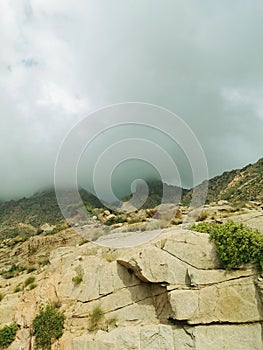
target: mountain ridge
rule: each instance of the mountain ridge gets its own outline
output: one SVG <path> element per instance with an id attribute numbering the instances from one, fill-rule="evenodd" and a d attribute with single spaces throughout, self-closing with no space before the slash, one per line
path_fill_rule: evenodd
<path id="1" fill-rule="evenodd" d="M 247 165 L 243 168 L 226 171 L 222 174 L 214 177 L 208 181 L 208 190 L 206 204 L 222 200 L 226 200 L 232 203 L 244 203 L 248 201 L 258 201 L 263 202 L 263 158 L 260 158 L 256 163 Z M 40 192 L 28 198 L 21 198 L 23 199 L 0 202 L 0 227 L 15 223 L 22 222 L 33 226 L 38 227 L 46 223 L 54 224 L 64 219 L 58 206 L 55 192 L 52 188 L 48 190 Z M 158 205 L 162 202 L 162 193 L 164 187 L 169 192 L 168 201 L 178 200 L 178 193 L 182 191 L 181 202 L 185 205 L 189 205 L 191 200 L 193 189 L 181 189 L 175 186 L 164 184 L 159 181 L 155 181 L 149 183 L 149 195 L 145 203 L 142 208 L 152 208 Z M 97 197 L 81 188 L 80 195 L 85 205 L 92 208 L 99 207 L 103 208 L 104 206 Z M 131 195 L 124 197 L 126 201 L 131 199 Z M 197 188 L 202 185 L 201 183 Z"/>

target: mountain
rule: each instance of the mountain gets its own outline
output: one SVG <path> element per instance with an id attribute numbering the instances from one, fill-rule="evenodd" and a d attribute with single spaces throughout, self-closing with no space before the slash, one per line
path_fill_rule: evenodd
<path id="1" fill-rule="evenodd" d="M 227 200 L 232 203 L 252 201 L 258 201 L 263 202 L 263 157 L 254 164 L 250 164 L 243 168 L 225 172 L 221 175 L 215 177 L 209 180 L 208 187 L 208 193 L 206 203 L 216 202 L 222 200 Z M 45 223 L 54 224 L 64 219 L 58 206 L 55 191 L 51 189 L 50 190 L 35 194 L 34 196 L 27 198 L 23 198 L 17 201 L 13 200 L 0 203 L 0 232 L 2 227 L 20 223 L 29 224 L 37 228 Z M 148 197 L 142 208 L 152 208 L 160 204 L 163 198 L 163 190 L 166 194 L 166 198 L 165 202 L 178 202 L 180 199 L 180 193 L 182 192 L 181 202 L 186 205 L 190 203 L 193 190 L 181 189 L 175 186 L 164 184 L 160 181 L 152 181 L 148 183 L 149 191 Z M 80 188 L 80 195 L 86 206 L 91 208 L 104 207 L 96 196 Z M 140 200 L 140 187 L 135 193 L 134 200 L 136 207 L 136 200 Z M 131 199 L 131 194 L 122 200 L 126 201 Z"/>
<path id="2" fill-rule="evenodd" d="M 213 178 L 209 180 L 207 198 L 206 203 L 217 202 L 221 200 L 227 200 L 231 203 L 244 203 L 250 201 L 256 201 L 263 202 L 263 157 L 256 162 L 256 163 L 248 165 L 241 169 L 236 169 L 231 171 L 227 171 L 220 175 Z M 192 190 L 189 190 L 183 198 L 184 203 L 188 204 L 191 198 L 192 194 Z"/>
<path id="3" fill-rule="evenodd" d="M 57 222 L 62 219 L 54 190 L 49 190 L 21 200 L 5 202 L 0 205 L 0 349 L 31 349 L 36 348 L 58 350 L 103 349 L 177 349 L 186 350 L 193 349 L 216 350 L 236 348 L 242 350 L 253 349 L 262 350 L 263 290 L 262 271 L 255 270 L 252 264 L 243 264 L 238 268 L 224 270 L 218 254 L 218 247 L 208 234 L 194 231 L 180 224 L 194 212 L 192 208 L 180 207 L 170 222 L 166 222 L 160 214 L 155 216 L 157 209 L 146 209 L 118 215 L 98 206 L 102 206 L 96 197 L 84 190 L 80 190 L 80 195 L 93 216 L 85 225 L 72 227 Z M 243 200 L 262 200 L 262 159 L 255 164 L 217 176 L 209 182 L 208 201 L 212 202 L 226 198 L 233 202 Z M 252 203 L 246 208 L 236 209 L 229 202 L 204 205 L 204 215 L 198 219 L 206 226 L 211 220 L 219 225 L 229 220 L 262 231 L 263 212 L 260 204 Z M 149 183 L 149 195 L 145 206 L 153 206 L 162 198 L 163 190 L 167 193 L 167 202 L 176 200 L 182 189 L 161 182 Z M 66 191 L 65 196 L 73 213 L 78 211 L 78 203 L 70 203 L 72 191 Z M 252 232 L 250 237 L 255 237 L 254 246 L 258 244 L 258 257 L 261 253 L 260 234 Z M 243 255 L 241 247 L 246 249 L 248 240 L 238 239 L 238 254 Z M 55 222 L 56 230 L 41 232 L 41 224 L 48 222 L 50 229 Z M 114 218 L 123 219 L 110 226 L 103 224 L 103 218 L 110 221 Z M 187 201 L 192 191 L 183 190 L 183 199 Z M 47 340 L 55 344 L 47 347 Z M 232 247 L 232 240 L 225 243 Z M 144 193 L 138 188 L 138 196 Z M 165 208 L 174 207 L 168 203 Z M 236 259 L 236 254 L 230 255 Z"/>
<path id="4" fill-rule="evenodd" d="M 217 201 L 221 199 L 229 200 L 230 202 L 234 202 L 257 201 L 263 202 L 263 157 L 254 164 L 250 164 L 240 170 L 235 170 L 228 172 L 223 173 L 222 175 L 214 178 L 209 181 L 208 202 Z"/>
<path id="5" fill-rule="evenodd" d="M 207 204 L 220 201 L 221 200 L 227 200 L 232 203 L 244 203 L 250 201 L 258 201 L 263 202 L 263 157 L 254 164 L 250 164 L 241 169 L 236 169 L 231 171 L 227 171 L 220 175 L 213 178 L 208 181 L 208 191 L 206 201 Z M 164 190 L 167 194 L 165 202 L 170 202 L 177 203 L 181 193 L 181 202 L 186 205 L 189 205 L 192 197 L 193 189 L 181 189 L 175 186 L 164 184 L 160 181 L 148 182 L 149 190 L 149 194 L 147 199 L 142 208 L 152 208 L 158 205 L 162 202 L 163 192 Z M 204 184 L 204 182 L 196 187 L 197 190 L 201 188 Z M 123 200 L 129 200 L 132 196 L 128 196 Z M 137 198 L 140 191 L 138 189 L 137 194 Z"/>
<path id="6" fill-rule="evenodd" d="M 56 195 L 54 189 L 50 189 L 36 194 L 28 198 L 23 198 L 17 201 L 13 200 L 0 203 L 0 238 L 8 235 L 15 230 L 22 231 L 20 223 L 27 225 L 24 229 L 29 230 L 31 225 L 31 230 L 37 229 L 42 225 L 46 223 L 55 224 L 64 220 L 63 216 L 58 205 Z M 79 192 L 82 199 L 86 206 L 94 208 L 102 206 L 101 202 L 93 195 L 80 188 Z"/>
<path id="7" fill-rule="evenodd" d="M 140 207 L 143 209 L 149 208 L 153 208 L 163 203 L 176 203 L 180 202 L 181 197 L 184 197 L 189 191 L 189 190 L 172 185 L 169 185 L 160 181 L 147 181 L 148 190 L 148 194 L 147 198 L 145 202 L 142 206 L 135 205 L 142 202 L 140 196 L 143 196 L 144 190 L 140 185 L 136 187 L 136 191 L 133 194 L 133 198 L 130 203 L 136 207 Z M 132 195 L 123 198 L 123 201 L 127 201 L 131 199 Z"/>

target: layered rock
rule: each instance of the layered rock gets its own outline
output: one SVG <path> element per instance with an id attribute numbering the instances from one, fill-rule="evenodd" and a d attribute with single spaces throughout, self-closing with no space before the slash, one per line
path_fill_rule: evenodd
<path id="1" fill-rule="evenodd" d="M 209 239 L 208 235 L 187 230 L 166 229 L 157 238 L 150 243 L 130 249 L 108 249 L 89 243 L 74 247 L 62 247 L 54 250 L 50 257 L 50 265 L 35 273 L 38 286 L 33 290 L 13 294 L 13 284 L 16 284 L 25 277 L 19 276 L 14 278 L 11 286 L 5 285 L 4 290 L 6 295 L 0 304 L 0 323 L 4 324 L 14 321 L 18 322 L 21 327 L 16 340 L 9 349 L 28 349 L 33 340 L 30 330 L 30 326 L 40 304 L 50 301 L 60 301 L 66 317 L 65 331 L 61 339 L 54 345 L 54 349 L 92 350 L 169 349 L 183 350 L 192 349 L 211 349 L 262 350 L 262 337 L 263 308 L 262 297 L 262 279 L 258 273 L 249 267 L 239 270 L 228 271 L 222 270 L 216 256 L 215 248 Z M 104 312 L 97 325 L 92 324 L 91 316 L 97 306 Z M 72 282 L 73 277 L 79 274 L 83 276 L 81 283 L 77 285 Z"/>

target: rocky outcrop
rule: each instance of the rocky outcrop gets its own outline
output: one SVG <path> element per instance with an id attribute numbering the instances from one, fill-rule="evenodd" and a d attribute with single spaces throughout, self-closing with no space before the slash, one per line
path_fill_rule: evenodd
<path id="1" fill-rule="evenodd" d="M 26 290 L 13 294 L 13 286 L 22 282 L 25 276 L 14 277 L 9 283 L 0 278 L 0 284 L 5 295 L 0 304 L 0 323 L 4 324 L 16 321 L 21 327 L 15 341 L 9 349 L 28 349 L 33 340 L 30 331 L 30 326 L 40 304 L 50 301 L 59 301 L 66 316 L 65 330 L 61 339 L 54 345 L 54 349 L 93 350 L 140 350 L 170 349 L 183 350 L 193 349 L 198 350 L 212 349 L 261 350 L 263 345 L 262 340 L 263 307 L 262 294 L 262 277 L 250 267 L 238 270 L 226 271 L 221 269 L 216 256 L 215 248 L 206 234 L 179 229 L 168 229 L 150 243 L 127 249 L 112 249 L 100 247 L 90 243 L 77 246 L 61 247 L 54 250 L 49 257 L 50 264 L 33 273 L 36 277 L 37 287 L 32 290 Z M 92 324 L 92 314 L 98 307 L 104 312 L 96 325 Z M 72 282 L 73 277 L 80 274 L 83 278 L 81 283 L 77 285 Z"/>
<path id="2" fill-rule="evenodd" d="M 193 327 L 185 326 L 154 325 L 148 326 L 128 326 L 124 328 L 118 328 L 110 332 L 98 332 L 95 336 L 87 335 L 79 337 L 73 339 L 73 350 L 116 350 L 138 349 L 149 350 L 169 350 L 173 349 L 178 350 L 202 350 L 206 349 L 221 350 L 228 350 L 232 349 L 243 350 L 262 349 L 261 326 L 257 324 L 243 325 L 220 325 L 198 326 Z"/>

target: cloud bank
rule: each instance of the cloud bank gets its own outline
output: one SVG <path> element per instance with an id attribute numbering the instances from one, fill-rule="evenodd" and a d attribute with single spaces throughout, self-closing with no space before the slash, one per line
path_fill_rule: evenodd
<path id="1" fill-rule="evenodd" d="M 1 161 L 0 184 L 0 198 L 16 198 L 31 194 L 53 183 L 54 164 L 59 147 L 66 133 L 80 120 L 92 111 L 110 104 L 131 101 L 152 103 L 169 109 L 185 120 L 197 136 L 206 154 L 211 177 L 227 169 L 243 166 L 262 157 L 263 133 L 263 43 L 261 38 L 263 30 L 263 4 L 261 0 L 232 2 L 224 0 L 218 3 L 205 0 L 198 4 L 191 0 L 168 1 L 146 0 L 79 1 L 23 0 L 16 2 L 7 0 L 0 2 L 0 42 L 1 46 L 0 65 L 0 157 Z M 185 187 L 189 184 L 186 168 L 182 164 Z"/>

